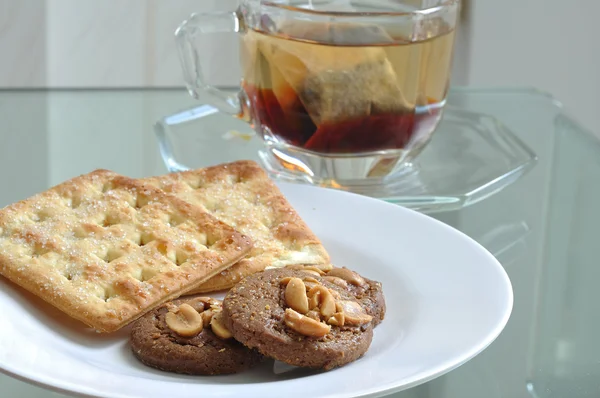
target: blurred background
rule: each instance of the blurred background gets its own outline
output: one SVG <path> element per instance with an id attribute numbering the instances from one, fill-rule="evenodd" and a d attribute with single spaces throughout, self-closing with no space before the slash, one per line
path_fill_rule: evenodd
<path id="1" fill-rule="evenodd" d="M 237 0 L 114 0 L 92 1 L 70 0 L 0 0 L 0 88 L 107 88 L 130 87 L 182 87 L 182 79 L 172 33 L 179 23 L 194 11 L 235 9 Z M 457 37 L 453 84 L 474 87 L 498 87 L 531 86 L 551 94 L 564 103 L 571 115 L 600 137 L 600 25 L 595 22 L 600 14 L 600 0 L 466 0 L 461 27 Z M 234 87 L 238 81 L 236 41 L 224 38 L 205 45 L 227 63 L 215 62 L 207 74 L 212 83 Z"/>

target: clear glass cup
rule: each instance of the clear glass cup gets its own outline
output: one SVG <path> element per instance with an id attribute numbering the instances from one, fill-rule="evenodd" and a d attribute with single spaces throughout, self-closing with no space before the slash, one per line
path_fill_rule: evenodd
<path id="1" fill-rule="evenodd" d="M 370 184 L 397 173 L 405 163 L 417 156 L 429 141 L 442 116 L 449 84 L 454 47 L 454 38 L 460 4 L 459 0 L 285 0 L 278 1 L 242 0 L 237 12 L 195 13 L 177 29 L 176 36 L 186 83 L 190 94 L 197 98 L 210 96 L 212 105 L 251 124 L 263 141 L 272 159 L 287 170 L 309 176 L 314 182 L 345 186 Z M 208 33 L 237 32 L 240 40 L 241 90 L 233 95 L 205 83 L 201 63 L 212 55 L 203 52 L 201 43 Z"/>

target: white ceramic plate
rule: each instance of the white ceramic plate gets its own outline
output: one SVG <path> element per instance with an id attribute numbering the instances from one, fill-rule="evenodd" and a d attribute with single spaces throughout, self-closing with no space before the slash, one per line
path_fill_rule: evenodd
<path id="1" fill-rule="evenodd" d="M 182 376 L 158 371 L 141 365 L 131 354 L 127 341 L 128 329 L 107 336 L 94 333 L 6 281 L 0 279 L 0 305 L 2 309 L 0 333 L 0 369 L 12 376 L 57 390 L 83 396 L 131 398 L 227 397 L 368 397 L 380 396 L 414 386 L 439 376 L 464 363 L 482 351 L 499 335 L 510 315 L 513 299 L 509 278 L 494 257 L 467 236 L 429 217 L 382 201 L 338 191 L 298 185 L 281 184 L 282 190 L 327 248 L 335 264 L 345 265 L 367 277 L 382 281 L 388 309 L 386 319 L 376 329 L 372 345 L 364 357 L 344 367 L 325 373 L 287 367 L 269 362 L 255 369 L 238 375 L 205 377 Z"/>

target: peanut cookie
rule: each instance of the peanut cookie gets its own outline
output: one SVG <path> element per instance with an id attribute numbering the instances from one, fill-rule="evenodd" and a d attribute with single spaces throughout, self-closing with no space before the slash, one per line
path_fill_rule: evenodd
<path id="1" fill-rule="evenodd" d="M 256 349 L 264 355 L 294 366 L 317 368 L 327 370 L 347 364 L 361 357 L 368 349 L 373 338 L 372 318 L 349 291 L 319 276 L 302 271 L 284 268 L 267 270 L 247 277 L 230 290 L 223 301 L 223 320 L 225 325 L 236 339 L 248 347 Z"/>
<path id="2" fill-rule="evenodd" d="M 233 339 L 230 333 L 221 321 L 221 301 L 212 298 L 200 297 L 187 300 L 179 300 L 165 304 L 144 316 L 134 323 L 130 341 L 133 353 L 145 365 L 169 372 L 194 375 L 213 375 L 238 373 L 259 363 L 263 358 L 258 352 L 248 349 Z"/>

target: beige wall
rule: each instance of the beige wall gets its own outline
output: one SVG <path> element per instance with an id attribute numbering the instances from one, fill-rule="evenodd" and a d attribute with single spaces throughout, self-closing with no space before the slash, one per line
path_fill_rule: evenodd
<path id="1" fill-rule="evenodd" d="M 104 0 L 100 1 L 82 0 L 0 0 L 0 32 L 8 32 L 0 36 L 0 87 L 121 87 L 182 86 L 182 78 L 176 51 L 173 33 L 178 24 L 194 11 L 219 10 L 233 10 L 238 0 Z M 207 40 L 207 47 L 211 54 L 220 56 L 220 62 L 209 64 L 208 76 L 214 84 L 235 85 L 238 81 L 239 72 L 235 42 L 230 40 L 226 45 L 218 40 Z M 458 84 L 466 83 L 466 68 L 458 67 L 455 79 Z M 459 39 L 459 59 L 466 58 L 463 40 Z"/>
<path id="2" fill-rule="evenodd" d="M 469 75 L 469 84 L 475 86 L 532 86 L 551 93 L 562 102 L 576 119 L 600 136 L 600 39 L 600 25 L 597 21 L 600 15 L 600 1 L 596 0 L 493 0 L 472 0 L 469 35 L 470 42 Z"/>
<path id="3" fill-rule="evenodd" d="M 192 12 L 200 9 L 231 9 L 235 7 L 236 0 L 104 0 L 100 1 L 74 0 L 0 0 L 0 87 L 114 87 L 181 86 L 182 79 L 174 43 L 173 33 L 178 24 Z M 234 62 L 227 62 L 221 67 L 214 70 L 210 80 L 216 83 L 229 83 L 236 81 L 238 70 Z M 223 49 L 234 57 L 236 49 Z"/>

